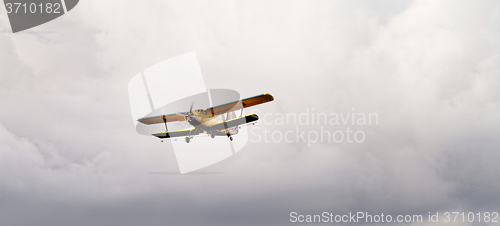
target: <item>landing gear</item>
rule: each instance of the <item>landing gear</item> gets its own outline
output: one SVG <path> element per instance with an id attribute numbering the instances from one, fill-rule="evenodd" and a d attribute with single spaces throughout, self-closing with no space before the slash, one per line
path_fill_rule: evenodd
<path id="1" fill-rule="evenodd" d="M 211 138 L 215 138 L 215 133 L 213 132 L 210 133 Z"/>
<path id="2" fill-rule="evenodd" d="M 229 141 L 233 141 L 233 140 L 232 136 L 228 133 L 227 132 L 227 137 L 231 140 Z"/>
<path id="3" fill-rule="evenodd" d="M 185 138 L 186 143 L 190 143 L 190 138 L 188 137 Z"/>
<path id="4" fill-rule="evenodd" d="M 234 141 L 233 140 L 232 136 L 229 137 L 230 141 Z"/>

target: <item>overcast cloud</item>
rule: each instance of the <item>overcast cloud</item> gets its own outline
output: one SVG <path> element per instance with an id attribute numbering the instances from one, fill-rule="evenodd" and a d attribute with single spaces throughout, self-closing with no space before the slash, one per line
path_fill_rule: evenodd
<path id="1" fill-rule="evenodd" d="M 341 214 L 360 211 L 389 214 L 424 214 L 439 211 L 500 211 L 500 140 L 500 1 L 305 1 L 108 1 L 82 0 L 71 12 L 55 20 L 30 30 L 12 34 L 5 9 L 0 7 L 0 191 L 0 225 L 284 225 L 290 223 L 289 213 L 319 214 L 325 211 Z M 225 88 L 237 90 L 244 97 L 267 92 L 274 95 L 276 101 L 258 107 L 260 113 L 303 113 L 308 108 L 318 112 L 376 112 L 379 116 L 379 125 L 361 126 L 367 137 L 363 143 L 288 143 L 250 143 L 234 156 L 194 174 L 180 176 L 171 145 L 136 133 L 132 122 L 127 92 L 129 80 L 143 69 L 163 60 L 195 50 L 208 88 Z M 259 124 L 260 130 L 281 131 L 295 130 L 296 125 Z M 319 126 L 300 126 L 308 130 L 317 130 Z M 346 126 L 332 126 L 333 131 Z"/>

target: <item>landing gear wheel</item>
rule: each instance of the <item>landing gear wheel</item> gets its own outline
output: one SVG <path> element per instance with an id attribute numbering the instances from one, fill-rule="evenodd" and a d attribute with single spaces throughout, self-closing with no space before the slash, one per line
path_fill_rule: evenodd
<path id="1" fill-rule="evenodd" d="M 188 137 L 185 138 L 186 143 L 190 143 L 190 138 Z"/>
<path id="2" fill-rule="evenodd" d="M 210 132 L 212 133 L 210 134 L 211 138 L 215 138 L 215 133 L 214 132 Z"/>
<path id="3" fill-rule="evenodd" d="M 231 136 L 229 137 L 230 141 L 233 141 L 233 137 Z"/>

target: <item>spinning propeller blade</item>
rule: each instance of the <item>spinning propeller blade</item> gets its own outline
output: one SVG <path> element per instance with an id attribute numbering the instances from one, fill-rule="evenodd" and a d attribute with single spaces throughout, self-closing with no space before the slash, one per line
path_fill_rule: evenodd
<path id="1" fill-rule="evenodd" d="M 191 119 L 200 120 L 201 118 L 202 117 L 195 116 L 193 111 L 191 110 L 193 110 L 194 102 L 192 102 L 191 106 L 189 111 L 184 113 L 185 112 L 179 112 L 175 114 L 179 115 L 191 118 Z"/>
<path id="2" fill-rule="evenodd" d="M 201 118 L 202 117 L 194 116 L 189 116 L 192 118 L 196 120 L 200 120 Z"/>

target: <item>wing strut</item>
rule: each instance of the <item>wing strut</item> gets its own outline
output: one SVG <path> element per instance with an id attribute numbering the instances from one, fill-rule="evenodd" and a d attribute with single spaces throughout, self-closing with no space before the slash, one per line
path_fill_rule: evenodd
<path id="1" fill-rule="evenodd" d="M 243 103 L 241 103 L 242 106 L 240 116 L 241 118 L 243 116 L 243 112 L 244 106 L 243 108 Z"/>
<path id="2" fill-rule="evenodd" d="M 163 116 L 163 120 L 165 125 L 166 131 L 168 131 L 167 125 L 166 116 Z"/>

